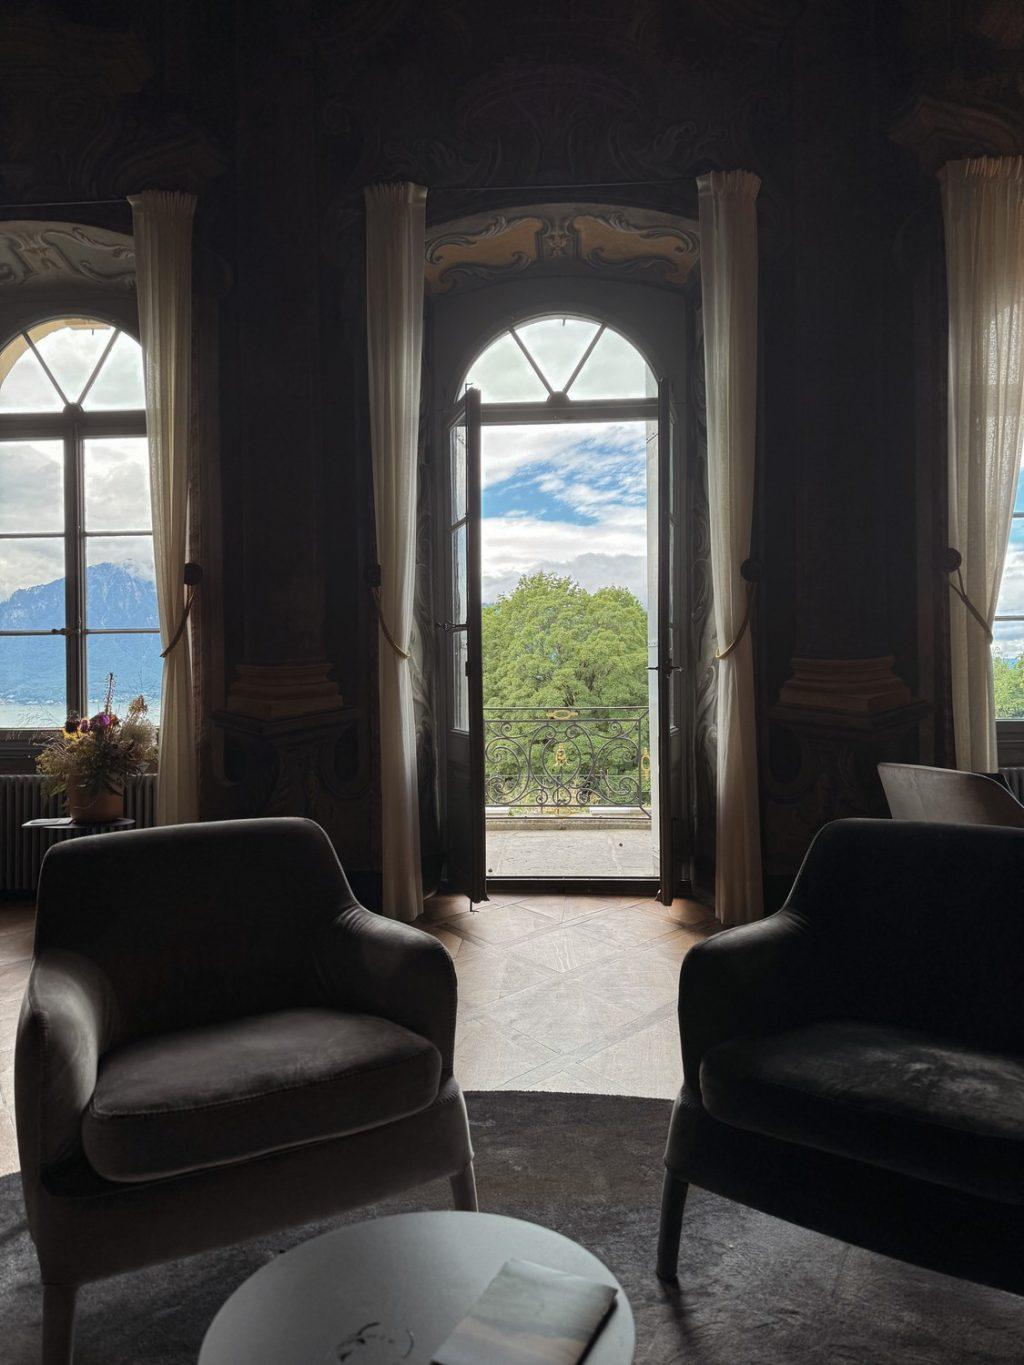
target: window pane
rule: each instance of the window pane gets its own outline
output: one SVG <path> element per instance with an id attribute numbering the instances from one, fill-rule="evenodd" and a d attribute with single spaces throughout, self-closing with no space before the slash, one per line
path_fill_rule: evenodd
<path id="1" fill-rule="evenodd" d="M 41 539 L 27 537 L 0 541 L 0 630 L 47 630 L 65 625 L 64 538 Z"/>
<path id="2" fill-rule="evenodd" d="M 469 731 L 469 707 L 468 680 L 466 674 L 466 665 L 468 657 L 466 630 L 453 632 L 452 638 L 453 694 L 453 728 L 462 731 Z"/>
<path id="3" fill-rule="evenodd" d="M 130 537 L 88 537 L 86 544 L 86 625 L 92 629 L 155 628 L 159 623 L 156 595 L 153 545 L 151 536 Z"/>
<path id="4" fill-rule="evenodd" d="M 114 330 L 109 323 L 80 318 L 46 322 L 30 329 L 29 334 L 45 364 L 52 374 L 68 402 L 76 403 L 110 340 Z"/>
<path id="5" fill-rule="evenodd" d="M 30 636 L 26 637 L 0 637 L 0 728 L 51 728 L 63 725 L 67 715 L 65 645 L 64 638 L 59 636 Z"/>
<path id="6" fill-rule="evenodd" d="M 998 719 L 1024 719 L 1024 621 L 996 621 L 993 630 L 994 637 L 992 647 L 995 714 Z"/>
<path id="7" fill-rule="evenodd" d="M 466 542 L 467 530 L 465 524 L 452 533 L 452 621 L 456 624 L 464 623 L 466 619 L 467 603 L 467 581 Z"/>
<path id="8" fill-rule="evenodd" d="M 547 396 L 547 391 L 510 334 L 506 333 L 485 350 L 474 363 L 466 381 L 467 385 L 478 388 L 483 402 L 543 401 Z"/>
<path id="9" fill-rule="evenodd" d="M 145 437 L 88 439 L 84 441 L 84 484 L 85 526 L 88 531 L 107 530 L 148 530 L 152 523 L 149 470 L 148 443 Z"/>
<path id="10" fill-rule="evenodd" d="M 598 323 L 576 319 L 551 318 L 538 321 L 516 328 L 517 333 L 545 376 L 552 389 L 557 392 L 563 392 L 572 374 L 598 329 Z"/>
<path id="11" fill-rule="evenodd" d="M 1024 464 L 1023 462 L 1018 477 L 1014 507 L 1014 512 L 1024 514 Z"/>
<path id="12" fill-rule="evenodd" d="M 61 441 L 0 441 L 0 533 L 21 533 L 62 531 L 64 523 L 63 492 L 63 446 Z"/>
<path id="13" fill-rule="evenodd" d="M 1006 558 L 996 612 L 996 616 L 1007 615 L 1024 615 L 1024 519 L 1014 518 L 1012 522 Z"/>
<path id="14" fill-rule="evenodd" d="M 89 714 L 93 714 L 103 706 L 110 672 L 114 674 L 114 712 L 123 718 L 132 699 L 140 694 L 145 697 L 152 721 L 159 723 L 163 661 L 160 656 L 161 644 L 159 634 L 143 635 L 90 635 L 86 637 L 86 671 Z"/>
<path id="15" fill-rule="evenodd" d="M 145 406 L 143 377 L 142 354 L 138 341 L 123 331 L 118 337 L 83 403 L 85 411 L 110 410 L 142 410 Z"/>
<path id="16" fill-rule="evenodd" d="M 656 396 L 656 383 L 643 357 L 628 340 L 608 328 L 601 337 L 570 391 L 572 400 L 639 398 Z"/>
<path id="17" fill-rule="evenodd" d="M 23 337 L 17 337 L 6 349 L 0 359 L 0 412 L 42 412 L 63 411 L 64 404 L 37 358 Z"/>
<path id="18" fill-rule="evenodd" d="M 451 431 L 451 509 L 453 522 L 461 520 L 466 514 L 467 498 L 467 435 L 465 426 L 460 424 Z"/>

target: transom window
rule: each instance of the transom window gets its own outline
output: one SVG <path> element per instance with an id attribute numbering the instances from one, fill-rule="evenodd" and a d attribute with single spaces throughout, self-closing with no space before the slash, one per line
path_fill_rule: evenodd
<path id="1" fill-rule="evenodd" d="M 489 345 L 473 362 L 465 384 L 480 390 L 483 404 L 542 402 L 554 407 L 605 400 L 643 400 L 657 395 L 657 384 L 643 356 L 628 339 L 605 323 L 591 319 L 567 316 L 543 318 L 514 326 Z"/>
<path id="2" fill-rule="evenodd" d="M 158 721 L 162 672 L 156 593 L 141 348 L 133 336 L 108 322 L 88 317 L 63 317 L 41 321 L 15 336 L 0 352 L 0 730 L 39 730 L 62 725 L 69 713 L 91 714 L 101 707 L 109 674 L 114 673 L 119 705 L 141 693 Z"/>
<path id="3" fill-rule="evenodd" d="M 1024 720 L 1024 466 L 1018 476 L 1009 540 L 993 628 L 993 672 L 996 719 Z"/>

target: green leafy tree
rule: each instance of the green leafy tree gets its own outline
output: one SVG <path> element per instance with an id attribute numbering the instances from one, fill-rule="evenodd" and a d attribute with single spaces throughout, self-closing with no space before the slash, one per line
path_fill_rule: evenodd
<path id="1" fill-rule="evenodd" d="M 1011 660 L 996 656 L 993 660 L 993 673 L 996 716 L 1003 719 L 1024 718 L 1024 656 Z"/>
<path id="2" fill-rule="evenodd" d="M 590 593 L 569 577 L 540 572 L 521 577 L 515 589 L 482 609 L 484 707 L 524 707 L 582 713 L 578 725 L 554 716 L 540 724 L 527 712 L 521 723 L 505 714 L 494 723 L 502 738 L 486 749 L 487 776 L 492 802 L 528 809 L 551 804 L 554 791 L 579 804 L 647 804 L 650 800 L 647 706 L 647 613 L 628 589 L 607 586 Z M 590 707 L 639 707 L 635 732 L 632 721 L 613 714 L 587 715 Z M 527 750 L 533 782 L 524 786 Z"/>
<path id="3" fill-rule="evenodd" d="M 515 590 L 482 609 L 482 633 L 485 706 L 539 706 L 543 707 L 628 706 L 647 705 L 647 614 L 639 600 L 624 587 L 603 587 L 590 594 L 569 577 L 540 572 L 521 577 Z"/>

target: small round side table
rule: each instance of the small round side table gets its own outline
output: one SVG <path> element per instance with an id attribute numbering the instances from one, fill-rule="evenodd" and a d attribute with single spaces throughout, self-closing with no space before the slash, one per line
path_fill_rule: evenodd
<path id="1" fill-rule="evenodd" d="M 80 823 L 69 817 L 46 817 L 29 820 L 23 823 L 21 827 L 26 830 L 35 829 L 66 833 L 71 837 L 111 832 L 132 828 L 135 824 L 134 819 L 122 818 L 113 821 L 94 823 Z"/>
<path id="2" fill-rule="evenodd" d="M 535 1224 L 492 1214 L 446 1211 L 396 1215 L 351 1225 L 312 1239 L 275 1258 L 242 1283 L 221 1307 L 204 1338 L 197 1365 L 322 1365 L 343 1360 L 355 1365 L 430 1365 L 435 1353 L 509 1258 L 524 1259 L 617 1287 L 616 1304 L 586 1357 L 587 1365 L 630 1365 L 634 1358 L 635 1327 L 628 1299 L 612 1273 L 594 1255 L 566 1237 Z"/>

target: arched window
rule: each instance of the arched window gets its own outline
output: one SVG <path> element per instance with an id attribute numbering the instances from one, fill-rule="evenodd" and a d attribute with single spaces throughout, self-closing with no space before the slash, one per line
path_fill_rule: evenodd
<path id="1" fill-rule="evenodd" d="M 993 629 L 993 666 L 996 720 L 1024 720 L 1024 466 L 1018 474 L 1010 532 Z"/>
<path id="2" fill-rule="evenodd" d="M 603 322 L 579 317 L 548 317 L 513 326 L 480 353 L 466 378 L 466 384 L 480 390 L 482 403 L 522 403 L 545 402 L 556 407 L 605 400 L 639 400 L 654 397 L 658 387 L 644 358 L 630 340 Z"/>
<path id="3" fill-rule="evenodd" d="M 100 707 L 112 672 L 120 705 L 141 692 L 158 720 L 162 672 L 156 596 L 141 347 L 131 334 L 100 318 L 66 316 L 38 322 L 17 335 L 0 351 L 0 730 L 42 729 L 61 725 L 69 713 L 90 714 Z"/>

